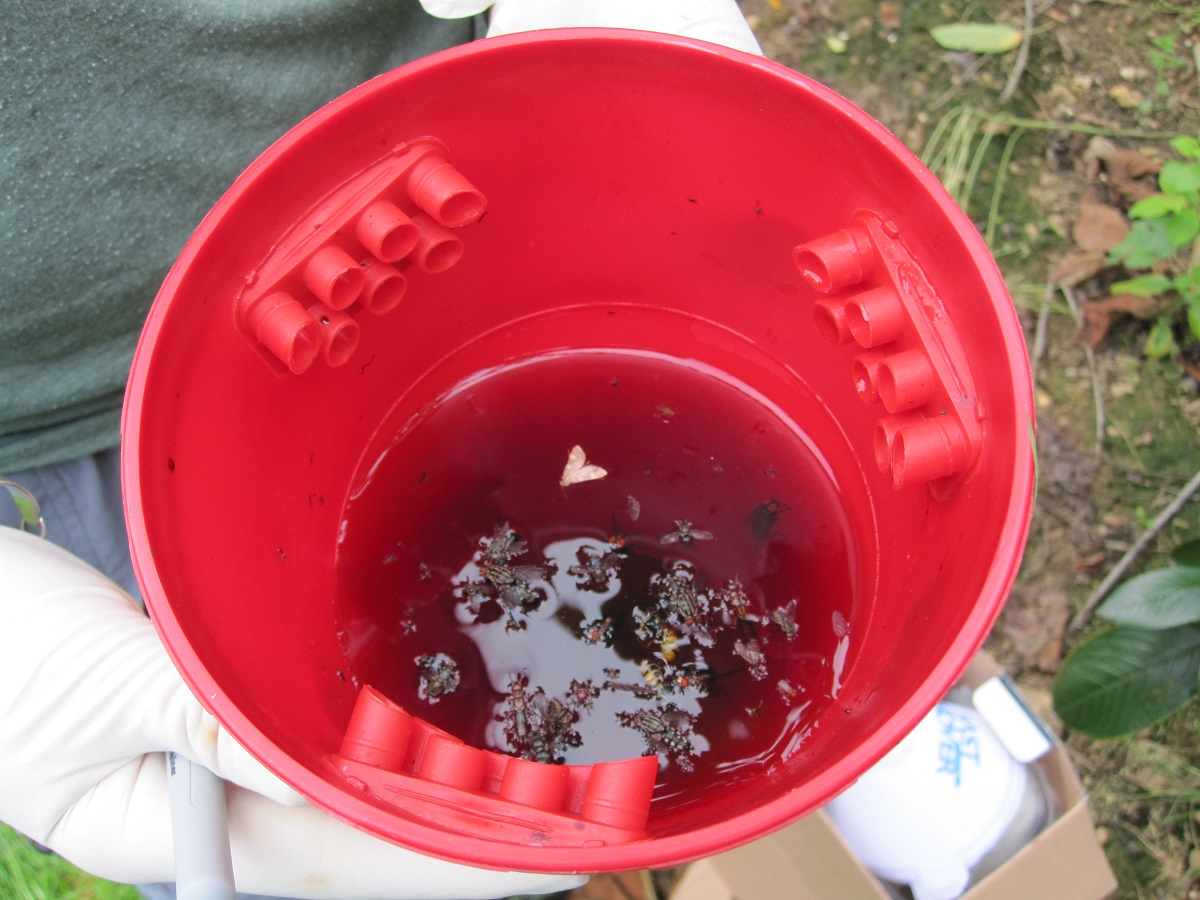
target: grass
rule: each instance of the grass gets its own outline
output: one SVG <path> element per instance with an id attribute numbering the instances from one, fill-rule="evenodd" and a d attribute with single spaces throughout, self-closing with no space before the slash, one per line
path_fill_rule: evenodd
<path id="1" fill-rule="evenodd" d="M 0 896 L 7 900 L 140 900 L 141 894 L 132 886 L 115 884 L 90 876 L 56 855 L 42 854 L 32 847 L 24 836 L 4 825 L 0 825 Z"/>

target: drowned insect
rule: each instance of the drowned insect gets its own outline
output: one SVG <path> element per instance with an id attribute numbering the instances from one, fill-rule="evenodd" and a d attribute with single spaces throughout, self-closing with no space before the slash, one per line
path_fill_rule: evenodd
<path id="1" fill-rule="evenodd" d="M 641 709 L 633 713 L 617 712 L 617 719 L 622 726 L 638 731 L 645 739 L 648 747 L 646 755 L 662 754 L 676 762 L 683 771 L 691 771 L 694 767 L 689 757 L 696 754 L 689 737 L 696 721 L 690 713 L 679 709 L 670 703 L 659 709 Z"/>
<path id="2" fill-rule="evenodd" d="M 750 527 L 755 538 L 760 542 L 767 541 L 781 513 L 791 508 L 777 499 L 773 498 L 752 509 L 749 518 Z"/>
<path id="3" fill-rule="evenodd" d="M 664 626 L 661 632 L 659 640 L 659 651 L 664 661 L 669 663 L 673 661 L 678 652 L 678 646 L 680 643 L 680 636 L 668 627 Z"/>
<path id="4" fill-rule="evenodd" d="M 631 521 L 635 522 L 639 519 L 641 511 L 641 506 L 637 498 L 632 495 L 628 495 L 626 499 L 626 508 L 627 514 Z"/>
<path id="5" fill-rule="evenodd" d="M 664 632 L 667 626 L 657 611 L 643 612 L 639 609 L 635 609 L 634 618 L 635 634 L 642 643 L 646 645 L 658 644 L 662 641 Z"/>
<path id="6" fill-rule="evenodd" d="M 770 613 L 770 618 L 783 634 L 787 641 L 793 641 L 797 634 L 797 628 L 794 618 L 797 605 L 797 600 L 793 598 L 784 606 L 777 608 Z"/>
<path id="7" fill-rule="evenodd" d="M 695 528 L 690 521 L 681 519 L 675 521 L 675 530 L 663 535 L 660 539 L 661 543 L 667 545 L 678 543 L 689 545 L 696 541 L 714 540 L 714 536 L 711 532 Z"/>
<path id="8" fill-rule="evenodd" d="M 547 570 L 544 566 L 517 566 L 511 567 L 505 564 L 485 562 L 481 569 L 481 573 L 488 585 L 494 589 L 501 607 L 510 619 L 505 628 L 510 631 L 524 630 L 526 626 L 525 619 L 516 617 L 518 613 L 527 613 L 536 609 L 545 598 L 545 594 L 541 589 L 532 587 L 531 580 L 545 578 Z"/>
<path id="9" fill-rule="evenodd" d="M 608 543 L 610 551 L 619 558 L 627 556 L 633 551 L 628 536 L 621 532 L 614 529 L 613 533 L 608 536 Z"/>
<path id="10" fill-rule="evenodd" d="M 651 661 L 644 661 L 641 665 L 641 670 L 643 678 L 649 687 L 652 688 L 656 695 L 661 696 L 663 689 L 663 670 L 661 666 Z"/>
<path id="11" fill-rule="evenodd" d="M 567 704 L 578 710 L 591 711 L 594 705 L 594 701 L 599 697 L 601 689 L 595 686 L 590 679 L 581 680 L 572 679 L 567 696 Z"/>
<path id="12" fill-rule="evenodd" d="M 509 684 L 509 696 L 506 710 L 499 718 L 506 723 L 505 733 L 516 754 L 522 758 L 545 763 L 559 762 L 561 753 L 566 749 L 580 746 L 583 740 L 572 728 L 577 714 L 559 699 L 546 697 L 541 687 L 527 693 L 528 679 L 523 673 L 512 677 Z"/>
<path id="13" fill-rule="evenodd" d="M 580 627 L 581 631 L 581 638 L 584 643 L 594 646 L 599 645 L 610 646 L 613 638 L 613 621 L 611 617 L 604 618 L 582 623 Z"/>
<path id="14" fill-rule="evenodd" d="M 484 610 L 484 605 L 494 601 L 507 616 L 506 630 L 511 631 L 525 630 L 526 625 L 523 616 L 535 610 L 546 597 L 545 590 L 534 585 L 535 581 L 547 579 L 555 570 L 554 565 L 512 565 L 510 560 L 525 553 L 528 546 L 505 521 L 496 527 L 491 538 L 480 538 L 477 562 L 480 579 L 455 585 L 469 612 L 478 619 Z"/>
<path id="15" fill-rule="evenodd" d="M 694 571 L 685 563 L 676 563 L 670 569 L 651 578 L 651 586 L 657 597 L 660 607 L 666 612 L 668 621 L 673 623 L 703 646 L 710 648 L 713 644 L 713 638 L 705 627 L 704 621 L 707 610 L 707 598 L 697 590 L 694 580 Z"/>
<path id="16" fill-rule="evenodd" d="M 510 559 L 525 552 L 527 545 L 511 527 L 507 521 L 497 525 L 491 539 L 484 538 L 480 540 L 480 546 L 483 551 L 483 558 L 485 563 L 507 564 Z"/>
<path id="17" fill-rule="evenodd" d="M 583 545 L 575 552 L 578 563 L 568 569 L 568 574 L 581 580 L 576 586 L 584 590 L 603 591 L 608 589 L 612 578 L 618 574 L 621 557 L 614 552 L 601 553 Z"/>
<path id="18" fill-rule="evenodd" d="M 794 704 L 801 690 L 794 686 L 786 679 L 779 679 L 776 685 L 779 695 L 789 704 Z"/>
<path id="19" fill-rule="evenodd" d="M 658 689 L 647 685 L 644 681 L 637 683 L 630 683 L 621 681 L 622 674 L 620 668 L 603 668 L 606 679 L 599 690 L 629 692 L 639 699 L 648 700 L 653 700 L 659 697 Z"/>
<path id="20" fill-rule="evenodd" d="M 747 620 L 752 621 L 760 621 L 759 617 L 751 615 L 749 611 L 751 599 L 746 588 L 738 578 L 732 578 L 713 595 L 713 607 L 721 613 L 722 619 L 726 625 L 732 625 L 739 621 Z"/>
<path id="21" fill-rule="evenodd" d="M 735 654 L 741 658 L 748 664 L 750 675 L 756 680 L 763 680 L 767 674 L 765 656 L 759 643 L 756 639 L 739 639 L 734 642 L 733 649 Z"/>
<path id="22" fill-rule="evenodd" d="M 439 702 L 442 697 L 455 691 L 460 685 L 460 675 L 458 667 L 454 660 L 445 654 L 439 654 L 417 656 L 414 660 L 418 668 L 418 696 L 431 704 Z"/>
<path id="23" fill-rule="evenodd" d="M 749 673 L 757 682 L 767 677 L 766 657 L 759 642 L 756 638 L 738 638 L 733 645 L 733 652 L 746 662 L 749 668 Z"/>
<path id="24" fill-rule="evenodd" d="M 560 486 L 564 488 L 568 486 L 588 481 L 601 479 L 607 476 L 607 470 L 599 466 L 588 462 L 584 451 L 581 446 L 575 445 L 570 449 L 567 462 L 560 480 Z"/>
<path id="25" fill-rule="evenodd" d="M 688 663 L 670 671 L 664 678 L 664 686 L 669 692 L 680 694 L 692 689 L 702 695 L 706 694 L 708 689 L 708 672 L 700 669 L 696 664 Z"/>

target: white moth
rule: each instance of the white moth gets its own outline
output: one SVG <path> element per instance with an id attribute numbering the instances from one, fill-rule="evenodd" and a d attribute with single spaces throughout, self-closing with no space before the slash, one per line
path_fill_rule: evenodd
<path id="1" fill-rule="evenodd" d="M 603 478 L 608 474 L 604 468 L 587 462 L 586 455 L 581 446 L 575 445 L 570 449 L 560 482 L 561 487 Z"/>

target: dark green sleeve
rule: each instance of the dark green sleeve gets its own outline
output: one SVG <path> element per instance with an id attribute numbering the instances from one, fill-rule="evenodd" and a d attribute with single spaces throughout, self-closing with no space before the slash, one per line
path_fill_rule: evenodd
<path id="1" fill-rule="evenodd" d="M 202 217 L 246 166 L 281 134 L 320 106 L 373 76 L 415 58 L 472 39 L 474 22 L 434 20 L 413 0 L 162 0 L 147 4 L 127 0 L 21 0 L 0 5 L 0 473 L 53 462 L 114 445 L 126 376 L 142 321 L 165 273 Z"/>

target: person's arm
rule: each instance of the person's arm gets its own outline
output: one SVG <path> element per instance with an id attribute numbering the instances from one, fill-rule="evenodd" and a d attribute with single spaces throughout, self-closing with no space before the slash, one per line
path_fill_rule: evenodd
<path id="1" fill-rule="evenodd" d="M 552 28 L 573 27 L 602 27 L 635 29 L 686 36 L 757 54 L 762 52 L 735 0 L 494 0 L 420 0 L 426 11 L 440 18 L 461 18 L 491 9 L 488 36 Z"/>
<path id="2" fill-rule="evenodd" d="M 194 698 L 169 659 L 151 623 L 127 594 L 94 569 L 55 545 L 17 529 L 0 527 L 0 784 L 0 819 L 89 872 L 114 881 L 141 883 L 175 880 L 166 752 L 171 751 L 206 766 L 226 781 L 230 841 L 237 886 L 241 891 L 299 898 L 479 898 L 559 890 L 583 883 L 580 877 L 493 872 L 447 863 L 396 847 L 340 822 L 308 804 L 252 758 Z"/>

